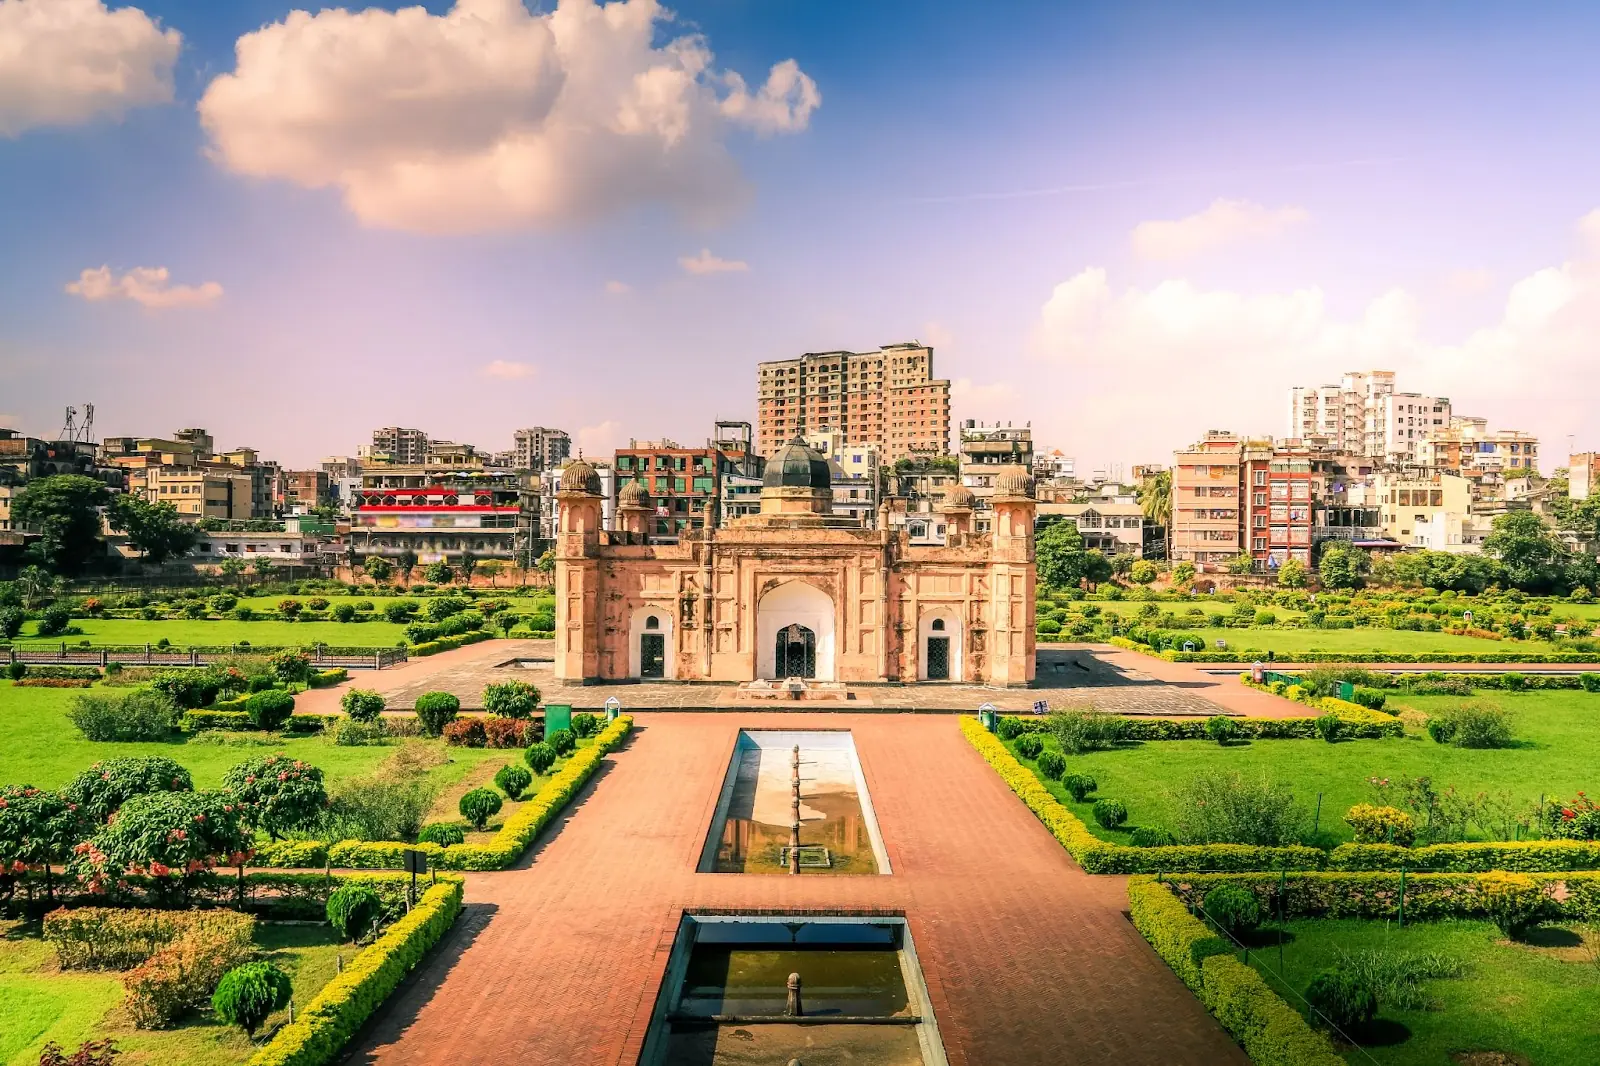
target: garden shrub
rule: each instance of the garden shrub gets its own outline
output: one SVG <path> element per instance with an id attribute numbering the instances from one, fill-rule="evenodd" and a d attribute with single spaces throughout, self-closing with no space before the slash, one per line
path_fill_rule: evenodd
<path id="1" fill-rule="evenodd" d="M 1239 735 L 1239 730 L 1234 721 L 1224 715 L 1216 715 L 1208 718 L 1205 723 L 1205 729 L 1208 736 L 1220 746 L 1225 746 Z"/>
<path id="2" fill-rule="evenodd" d="M 459 844 L 463 843 L 465 839 L 464 829 L 457 823 L 432 823 L 422 827 L 417 836 L 418 843 L 432 843 L 444 846 Z"/>
<path id="3" fill-rule="evenodd" d="M 1448 742 L 1457 747 L 1472 749 L 1493 749 L 1510 747 L 1514 744 L 1510 713 L 1495 704 L 1474 701 L 1462 703 L 1448 709 L 1438 716 L 1447 723 L 1443 728 L 1448 731 Z M 1430 720 L 1429 734 L 1438 742 L 1440 737 L 1435 734 Z"/>
<path id="4" fill-rule="evenodd" d="M 236 967 L 222 976 L 212 997 L 212 1007 L 218 1017 L 245 1030 L 251 1037 L 273 1012 L 287 1006 L 292 994 L 292 985 L 289 976 L 269 962 L 257 961 Z"/>
<path id="5" fill-rule="evenodd" d="M 1317 717 L 1314 721 L 1314 726 L 1318 735 L 1329 743 L 1334 743 L 1339 739 L 1343 730 L 1342 720 L 1336 714 L 1328 713 Z"/>
<path id="6" fill-rule="evenodd" d="M 26 663 L 18 661 L 8 663 L 6 672 L 9 679 L 13 681 L 19 681 L 27 675 L 28 671 L 28 667 Z"/>
<path id="7" fill-rule="evenodd" d="M 1041 774 L 1050 779 L 1055 780 L 1060 779 L 1065 770 L 1066 760 L 1060 753 L 1053 751 L 1044 751 L 1038 757 L 1036 761 Z"/>
<path id="8" fill-rule="evenodd" d="M 0 607 L 0 637 L 9 640 L 14 639 L 19 635 L 26 617 L 25 613 L 21 608 L 12 606 Z"/>
<path id="9" fill-rule="evenodd" d="M 221 671 L 210 668 L 182 668 L 158 672 L 150 682 L 151 688 L 166 695 L 180 708 L 191 709 L 211 705 L 224 686 L 225 676 Z"/>
<path id="10" fill-rule="evenodd" d="M 1541 828 L 1548 837 L 1557 839 L 1591 841 L 1600 840 L 1600 807 L 1584 792 L 1580 792 L 1570 801 L 1553 800 L 1547 803 L 1541 811 Z"/>
<path id="11" fill-rule="evenodd" d="M 1123 736 L 1126 727 L 1125 720 L 1115 715 L 1093 708 L 1082 710 L 1059 711 L 1049 714 L 1046 727 L 1055 736 L 1064 752 L 1074 754 L 1113 747 Z"/>
<path id="12" fill-rule="evenodd" d="M 372 722 L 378 719 L 385 707 L 384 696 L 373 690 L 357 689 L 353 688 L 345 692 L 341 698 L 341 709 L 352 719 L 358 722 Z"/>
<path id="13" fill-rule="evenodd" d="M 476 788 L 464 794 L 458 804 L 458 811 L 479 831 L 486 830 L 488 819 L 502 810 L 503 802 L 499 794 L 492 789 Z"/>
<path id="14" fill-rule="evenodd" d="M 1393 844 L 1400 847 L 1410 847 L 1415 839 L 1415 824 L 1410 814 L 1392 806 L 1380 806 L 1361 803 L 1351 806 L 1344 819 L 1353 829 L 1355 842 L 1359 844 Z"/>
<path id="15" fill-rule="evenodd" d="M 1066 775 L 1062 778 L 1062 784 L 1075 801 L 1083 802 L 1086 796 L 1097 790 L 1097 782 L 1092 775 L 1074 773 Z"/>
<path id="16" fill-rule="evenodd" d="M 486 737 L 483 719 L 478 717 L 458 718 L 447 723 L 441 731 L 448 745 L 480 748 L 486 746 Z"/>
<path id="17" fill-rule="evenodd" d="M 547 743 L 541 742 L 529 746 L 524 752 L 524 760 L 535 775 L 544 775 L 556 761 L 557 755 L 553 747 Z"/>
<path id="18" fill-rule="evenodd" d="M 348 623 L 352 621 L 356 614 L 354 606 L 348 603 L 340 603 L 333 606 L 331 611 L 331 615 L 334 621 L 341 623 Z"/>
<path id="19" fill-rule="evenodd" d="M 598 715 L 586 713 L 572 715 L 571 726 L 575 736 L 581 739 L 590 737 L 598 734 L 604 726 L 604 720 Z"/>
<path id="20" fill-rule="evenodd" d="M 370 721 L 359 721 L 343 715 L 324 728 L 324 732 L 336 746 L 369 746 L 383 744 L 388 738 L 386 725 L 382 720 Z"/>
<path id="21" fill-rule="evenodd" d="M 377 891 L 369 884 L 359 881 L 346 881 L 330 892 L 324 909 L 328 920 L 343 941 L 357 941 L 377 925 L 383 913 L 383 904 Z"/>
<path id="22" fill-rule="evenodd" d="M 1261 905 L 1255 894 L 1246 888 L 1232 884 L 1221 884 L 1205 893 L 1202 905 L 1203 913 L 1221 930 L 1235 941 L 1258 928 L 1262 917 Z"/>
<path id="23" fill-rule="evenodd" d="M 1352 689 L 1352 701 L 1371 710 L 1382 711 L 1387 703 L 1387 694 L 1381 690 L 1364 686 L 1357 686 Z"/>
<path id="24" fill-rule="evenodd" d="M 418 696 L 415 702 L 415 712 L 427 735 L 437 737 L 441 735 L 446 725 L 455 720 L 460 708 L 460 700 L 451 693 L 440 691 L 429 691 Z"/>
<path id="25" fill-rule="evenodd" d="M 560 756 L 567 756 L 572 754 L 576 747 L 576 738 L 570 729 L 560 729 L 547 735 L 543 740 Z"/>
<path id="26" fill-rule="evenodd" d="M 38 632 L 40 636 L 55 636 L 64 634 L 70 626 L 71 620 L 71 610 L 66 604 L 56 603 L 47 607 L 42 611 L 38 625 Z"/>
<path id="27" fill-rule="evenodd" d="M 1210 771 L 1196 776 L 1179 788 L 1176 794 L 1179 810 L 1177 834 L 1185 844 L 1246 844 L 1267 847 L 1280 847 L 1300 843 L 1309 828 L 1310 813 L 1295 802 L 1290 792 L 1274 784 L 1264 775 L 1258 779 L 1248 779 L 1236 772 Z"/>
<path id="28" fill-rule="evenodd" d="M 1370 1022 L 1376 1013 L 1378 1005 L 1376 992 L 1360 975 L 1343 969 L 1326 969 L 1315 975 L 1306 990 L 1305 997 L 1318 1021 L 1338 1033 L 1347 1036 L 1350 1030 Z"/>
<path id="29" fill-rule="evenodd" d="M 1457 727 L 1456 722 L 1451 718 L 1440 715 L 1429 718 L 1425 727 L 1428 734 L 1435 742 L 1442 744 L 1450 744 L 1456 735 Z"/>
<path id="30" fill-rule="evenodd" d="M 1026 734 L 1016 738 L 1014 745 L 1015 752 L 1025 758 L 1033 759 L 1037 757 L 1043 749 L 1043 740 L 1036 734 Z"/>
<path id="31" fill-rule="evenodd" d="M 252 694 L 245 703 L 245 711 L 252 725 L 259 729 L 274 730 L 278 729 L 291 717 L 295 703 L 294 696 L 283 690 L 271 689 Z"/>
<path id="32" fill-rule="evenodd" d="M 126 1008 L 138 1028 L 148 1029 L 168 1027 L 186 1012 L 206 1006 L 219 981 L 229 970 L 247 960 L 253 951 L 252 938 L 254 919 L 228 910 L 194 915 L 195 920 L 181 935 L 123 976 Z"/>
<path id="33" fill-rule="evenodd" d="M 1177 841 L 1175 836 L 1163 826 L 1139 826 L 1133 830 L 1130 840 L 1131 845 L 1138 848 L 1165 847 L 1176 845 Z"/>
<path id="34" fill-rule="evenodd" d="M 1118 800 L 1110 799 L 1101 799 L 1096 801 L 1092 809 L 1093 815 L 1097 823 L 1105 829 L 1116 829 L 1126 822 L 1128 815 L 1125 805 Z"/>
<path id="35" fill-rule="evenodd" d="M 524 719 L 488 718 L 482 722 L 484 732 L 486 747 L 507 749 L 523 747 L 529 723 Z"/>
<path id="36" fill-rule="evenodd" d="M 1544 919 L 1547 909 L 1547 898 L 1537 881 L 1526 873 L 1498 872 L 1487 873 L 1479 879 L 1478 886 L 1488 914 L 1503 934 L 1512 939 L 1519 939 Z"/>
<path id="37" fill-rule="evenodd" d="M 1583 690 L 1593 693 L 1600 693 L 1600 673 L 1586 672 L 1579 675 L 1579 681 Z"/>
<path id="38" fill-rule="evenodd" d="M 98 823 L 103 823 L 131 797 L 149 793 L 175 791 L 193 791 L 192 778 L 188 770 L 172 760 L 161 756 L 121 757 L 98 761 L 76 776 L 62 791 L 69 803 L 75 804 L 84 817 Z"/>
<path id="39" fill-rule="evenodd" d="M 494 784 L 512 800 L 519 800 L 533 780 L 533 775 L 524 767 L 514 764 L 506 764 L 497 771 L 494 778 Z"/>
<path id="40" fill-rule="evenodd" d="M 397 841 L 413 839 L 424 823 L 437 795 L 438 787 L 424 773 L 409 771 L 390 760 L 375 772 L 338 782 L 330 796 L 328 808 L 319 827 L 319 834 L 329 839 L 352 839 L 364 841 Z"/>
<path id="41" fill-rule="evenodd" d="M 88 740 L 107 742 L 157 741 L 167 740 L 175 726 L 179 708 L 169 696 L 151 689 L 135 689 L 123 695 L 84 694 L 76 697 L 67 712 L 67 716 Z"/>
<path id="42" fill-rule="evenodd" d="M 483 692 L 483 704 L 486 711 L 496 716 L 521 719 L 531 716 L 538 707 L 540 693 L 537 687 L 526 682 L 513 680 L 486 685 Z"/>
<path id="43" fill-rule="evenodd" d="M 327 805 L 328 799 L 321 769 L 286 755 L 274 754 L 232 766 L 224 775 L 224 786 L 246 807 L 246 820 L 255 827 L 266 830 L 274 840 L 313 821 Z"/>
<path id="44" fill-rule="evenodd" d="M 1003 740 L 1010 740 L 1016 738 L 1024 732 L 1025 724 L 1022 720 L 1013 716 L 1002 716 L 997 720 L 995 733 Z"/>
<path id="45" fill-rule="evenodd" d="M 420 605 L 414 601 L 406 600 L 394 600 L 385 605 L 382 612 L 386 621 L 397 624 L 403 624 L 409 621 Z"/>

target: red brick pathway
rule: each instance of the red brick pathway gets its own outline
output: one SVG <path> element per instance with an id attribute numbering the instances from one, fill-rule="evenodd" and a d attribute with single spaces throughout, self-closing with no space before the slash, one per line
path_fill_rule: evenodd
<path id="1" fill-rule="evenodd" d="M 1000 1066 L 1065 1062 L 1135 1064 L 1247 1064 L 1247 1060 L 1125 920 L 1123 879 L 1086 876 L 964 740 L 953 717 L 753 712 L 746 714 L 645 713 L 629 745 L 614 755 L 520 870 L 469 877 L 467 912 L 443 944 L 360 1038 L 350 1061 L 385 1064 L 633 1064 L 637 1059 L 680 913 L 687 908 L 898 908 L 907 915 L 952 1066 Z M 785 878 L 694 873 L 738 727 L 851 727 L 895 874 L 887 876 Z"/>

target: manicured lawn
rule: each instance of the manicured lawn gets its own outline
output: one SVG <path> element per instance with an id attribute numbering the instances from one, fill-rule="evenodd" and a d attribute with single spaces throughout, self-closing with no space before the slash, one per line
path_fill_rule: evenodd
<path id="1" fill-rule="evenodd" d="M 1204 650 L 1216 651 L 1218 639 L 1226 642 L 1226 650 L 1244 653 L 1253 651 L 1296 652 L 1316 651 L 1331 652 L 1390 652 L 1410 654 L 1445 653 L 1468 654 L 1509 654 L 1519 652 L 1542 654 L 1564 650 L 1561 646 L 1538 640 L 1494 640 L 1449 634 L 1372 628 L 1337 630 L 1298 629 L 1221 629 L 1206 628 L 1190 631 L 1197 641 L 1204 640 Z"/>
<path id="2" fill-rule="evenodd" d="M 1331 744 L 1318 740 L 1265 740 L 1220 746 L 1207 741 L 1168 741 L 1137 744 L 1067 757 L 1068 773 L 1089 773 L 1100 788 L 1086 803 L 1075 803 L 1057 782 L 1042 779 L 1048 788 L 1101 838 L 1126 844 L 1138 824 L 1176 826 L 1175 790 L 1201 772 L 1232 770 L 1253 778 L 1264 774 L 1289 789 L 1311 810 L 1322 793 L 1319 844 L 1350 841 L 1352 835 L 1342 816 L 1355 803 L 1373 801 L 1367 778 L 1430 777 L 1437 789 L 1452 785 L 1465 794 L 1509 792 L 1520 804 L 1536 804 L 1541 793 L 1554 797 L 1600 789 L 1600 695 L 1577 692 L 1543 692 L 1473 697 L 1499 703 L 1514 713 L 1518 747 L 1500 750 L 1469 750 L 1440 745 L 1422 735 Z M 1093 821 L 1092 801 L 1097 798 L 1119 799 L 1128 807 L 1130 824 L 1117 831 L 1104 830 Z M 1400 697 L 1397 703 L 1426 712 L 1461 700 L 1451 697 Z"/>
<path id="3" fill-rule="evenodd" d="M 0 783 L 59 787 L 97 760 L 107 757 L 162 754 L 189 768 L 197 788 L 219 787 L 225 770 L 240 762 L 280 750 L 323 769 L 327 783 L 370 772 L 396 751 L 395 745 L 337 746 L 319 736 L 290 739 L 271 736 L 269 744 L 212 744 L 181 739 L 166 743 L 106 743 L 86 740 L 64 715 L 69 704 L 82 690 L 16 688 L 0 681 Z M 447 748 L 452 761 L 428 772 L 446 790 L 481 761 L 519 753 L 465 748 Z M 233 734 L 248 741 L 255 734 Z M 442 741 L 424 741 L 431 745 L 444 746 Z"/>
<path id="4" fill-rule="evenodd" d="M 244 642 L 263 647 L 300 646 L 321 642 L 334 646 L 392 647 L 405 640 L 404 626 L 379 619 L 362 623 L 312 622 L 288 622 L 276 619 L 262 621 L 102 619 L 86 618 L 72 621 L 83 633 L 65 637 L 43 638 L 37 636 L 37 622 L 27 623 L 18 644 L 58 644 L 64 640 L 70 645 L 85 640 L 95 644 L 141 645 L 166 639 L 173 645 L 228 645 Z"/>
<path id="5" fill-rule="evenodd" d="M 209 1066 L 247 1062 L 255 1048 L 241 1030 L 219 1022 L 207 1011 L 195 1014 L 175 1029 L 156 1031 L 135 1029 L 121 1008 L 123 992 L 118 972 L 59 971 L 52 948 L 40 938 L 38 925 L 0 921 L 0 1065 L 33 1066 L 44 1043 L 53 1040 L 71 1052 L 82 1040 L 112 1038 L 122 1052 L 118 1066 Z M 353 958 L 356 948 L 340 944 L 329 927 L 257 923 L 255 942 L 262 955 L 292 976 L 295 1004 L 304 1006 L 337 972 L 337 955 Z M 260 1034 L 269 1033 L 286 1020 L 287 1011 L 270 1017 Z"/>
<path id="6" fill-rule="evenodd" d="M 1501 1064 L 1532 1063 L 1542 1066 L 1583 1066 L 1597 1061 L 1596 1042 L 1600 1034 L 1600 971 L 1575 931 L 1545 926 L 1530 936 L 1534 945 L 1507 942 L 1492 924 L 1473 921 L 1418 923 L 1400 927 L 1385 922 L 1352 920 L 1294 920 L 1284 926 L 1290 936 L 1283 949 L 1281 972 L 1277 946 L 1251 952 L 1249 961 L 1288 1002 L 1305 1011 L 1301 996 L 1317 971 L 1338 965 L 1338 950 L 1442 954 L 1464 965 L 1462 976 L 1424 981 L 1423 988 L 1433 1009 L 1404 1011 L 1382 1003 L 1373 1025 L 1350 1035 L 1360 1044 L 1345 1051 L 1346 1060 L 1359 1066 L 1449 1066 L 1458 1052 L 1500 1052 L 1522 1057 L 1492 1060 Z"/>

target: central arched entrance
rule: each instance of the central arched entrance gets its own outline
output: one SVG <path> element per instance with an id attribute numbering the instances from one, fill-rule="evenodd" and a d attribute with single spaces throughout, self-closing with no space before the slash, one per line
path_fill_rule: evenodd
<path id="1" fill-rule="evenodd" d="M 835 681 L 834 653 L 835 647 L 835 608 L 831 597 L 817 587 L 800 580 L 790 580 L 771 589 L 760 599 L 757 608 L 755 677 L 771 680 L 801 677 L 825 681 Z"/>

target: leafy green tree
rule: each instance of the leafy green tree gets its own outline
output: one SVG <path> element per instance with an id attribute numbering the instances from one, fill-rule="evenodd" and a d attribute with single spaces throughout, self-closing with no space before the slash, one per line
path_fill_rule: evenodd
<path id="1" fill-rule="evenodd" d="M 17 863 L 30 866 L 68 861 L 88 822 L 80 808 L 59 793 L 24 785 L 0 786 L 0 869 L 9 870 Z"/>
<path id="2" fill-rule="evenodd" d="M 226 577 L 230 578 L 236 585 L 242 582 L 242 576 L 247 568 L 244 560 L 234 557 L 224 558 L 217 569 Z"/>
<path id="3" fill-rule="evenodd" d="M 526 682 L 513 680 L 485 685 L 482 700 L 485 710 L 494 715 L 507 718 L 520 719 L 530 717 L 537 709 L 541 694 L 537 687 Z"/>
<path id="4" fill-rule="evenodd" d="M 553 549 L 544 552 L 540 557 L 536 565 L 538 570 L 545 573 L 552 573 L 555 568 L 555 558 Z"/>
<path id="5" fill-rule="evenodd" d="M 1170 530 L 1172 514 L 1172 484 L 1170 471 L 1161 471 L 1145 478 L 1139 488 L 1139 501 L 1144 518 L 1147 523 Z"/>
<path id="6" fill-rule="evenodd" d="M 1229 574 L 1240 576 L 1251 574 L 1254 570 L 1254 560 L 1251 554 L 1247 552 L 1241 552 L 1224 565 L 1226 570 Z"/>
<path id="7" fill-rule="evenodd" d="M 1172 578 L 1175 584 L 1186 584 L 1194 580 L 1196 573 L 1196 568 L 1192 562 L 1185 560 L 1174 564 L 1172 571 Z"/>
<path id="8" fill-rule="evenodd" d="M 497 578 L 504 569 L 506 564 L 501 561 L 491 559 L 478 564 L 477 570 L 488 577 L 491 583 L 491 587 L 497 587 Z"/>
<path id="9" fill-rule="evenodd" d="M 58 475 L 32 480 L 13 497 L 11 511 L 14 527 L 38 533 L 39 538 L 28 550 L 29 555 L 51 573 L 73 575 L 82 571 L 88 563 L 103 553 L 100 510 L 110 502 L 110 492 L 99 480 L 81 475 Z"/>
<path id="10" fill-rule="evenodd" d="M 1549 590 L 1563 583 L 1568 559 L 1567 550 L 1557 533 L 1538 515 L 1530 511 L 1515 511 L 1495 517 L 1483 545 L 1484 553 L 1501 563 L 1511 584 L 1525 592 L 1536 593 Z"/>
<path id="11" fill-rule="evenodd" d="M 272 570 L 274 565 L 271 558 L 262 555 L 258 555 L 250 561 L 250 568 L 259 581 L 264 581 Z"/>
<path id="12" fill-rule="evenodd" d="M 151 502 L 136 494 L 122 494 L 113 498 L 108 509 L 109 523 L 112 529 L 126 534 L 130 545 L 139 551 L 146 562 L 158 565 L 170 558 L 182 557 L 190 552 L 199 541 L 200 536 L 195 526 L 185 523 L 174 506 L 167 502 Z"/>
<path id="13" fill-rule="evenodd" d="M 1112 564 L 1101 552 L 1086 548 L 1082 537 L 1071 522 L 1059 521 L 1050 525 L 1035 536 L 1037 576 L 1052 588 L 1076 588 L 1084 581 L 1095 583 L 1108 579 L 1112 573 Z"/>
<path id="14" fill-rule="evenodd" d="M 453 581 L 454 575 L 453 568 L 446 562 L 440 561 L 429 564 L 424 571 L 424 577 L 430 584 L 447 584 Z"/>
<path id="15" fill-rule="evenodd" d="M 1155 581 L 1158 575 L 1158 569 L 1154 563 L 1148 560 L 1140 559 L 1133 562 L 1128 569 L 1128 577 L 1132 582 L 1142 585 L 1148 585 Z"/>
<path id="16" fill-rule="evenodd" d="M 1333 540 L 1324 545 L 1318 565 L 1319 580 L 1323 586 L 1332 589 L 1353 589 L 1361 587 L 1372 563 L 1368 554 L 1347 541 Z"/>
<path id="17" fill-rule="evenodd" d="M 1305 587 L 1307 580 L 1306 566 L 1298 561 L 1294 560 L 1288 560 L 1278 568 L 1277 583 L 1283 588 L 1297 589 Z"/>
<path id="18" fill-rule="evenodd" d="M 377 555 L 368 555 L 363 564 L 363 569 L 367 575 L 380 584 L 385 582 L 393 575 L 394 567 L 387 559 Z"/>
<path id="19" fill-rule="evenodd" d="M 115 757 L 98 761 L 77 775 L 63 790 L 64 797 L 71 803 L 75 804 L 86 819 L 96 823 L 103 823 L 133 796 L 157 792 L 193 790 L 192 777 L 187 769 L 170 759 L 162 756 Z"/>
<path id="20" fill-rule="evenodd" d="M 224 775 L 224 786 L 245 808 L 245 818 L 248 823 L 268 832 L 274 840 L 313 821 L 327 805 L 328 799 L 321 769 L 279 753 L 235 765 Z"/>
<path id="21" fill-rule="evenodd" d="M 402 582 L 409 584 L 413 573 L 418 563 L 417 553 L 408 546 L 397 555 L 396 562 Z"/>
<path id="22" fill-rule="evenodd" d="M 22 604 L 29 609 L 36 609 L 63 586 L 60 578 L 54 577 L 41 567 L 36 565 L 30 565 L 22 568 L 18 575 L 16 584 Z"/>
<path id="23" fill-rule="evenodd" d="M 462 551 L 459 567 L 464 583 L 470 586 L 472 576 L 478 564 L 476 556 L 470 551 Z"/>

